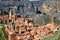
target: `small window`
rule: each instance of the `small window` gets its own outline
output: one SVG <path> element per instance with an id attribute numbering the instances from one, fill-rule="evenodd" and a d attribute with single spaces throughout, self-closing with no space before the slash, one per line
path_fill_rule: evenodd
<path id="1" fill-rule="evenodd" d="M 59 30 L 59 28 L 56 29 Z"/>
<path id="2" fill-rule="evenodd" d="M 19 32 L 14 32 L 17 34 L 19 34 Z"/>
<path id="3" fill-rule="evenodd" d="M 9 22 L 12 22 L 12 20 L 9 20 Z"/>
<path id="4" fill-rule="evenodd" d="M 27 30 L 30 32 L 32 30 Z"/>
<path id="5" fill-rule="evenodd" d="M 14 22 L 11 24 L 14 25 Z"/>
<path id="6" fill-rule="evenodd" d="M 25 33 L 23 32 L 25 31 L 21 31 L 21 34 Z"/>

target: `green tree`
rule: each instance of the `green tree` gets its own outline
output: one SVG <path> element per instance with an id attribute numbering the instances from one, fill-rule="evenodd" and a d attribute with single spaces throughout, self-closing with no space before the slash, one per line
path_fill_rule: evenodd
<path id="1" fill-rule="evenodd" d="M 60 40 L 60 34 L 58 38 L 57 40 Z"/>
<path id="2" fill-rule="evenodd" d="M 5 27 L 3 25 L 2 28 L 0 30 L 0 40 L 8 40 L 8 37 L 5 31 Z"/>

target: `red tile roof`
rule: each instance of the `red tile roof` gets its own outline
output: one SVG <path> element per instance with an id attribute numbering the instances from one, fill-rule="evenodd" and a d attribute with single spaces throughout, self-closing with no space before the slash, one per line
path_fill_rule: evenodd
<path id="1" fill-rule="evenodd" d="M 6 29 L 6 32 L 10 35 L 14 33 L 9 29 Z"/>

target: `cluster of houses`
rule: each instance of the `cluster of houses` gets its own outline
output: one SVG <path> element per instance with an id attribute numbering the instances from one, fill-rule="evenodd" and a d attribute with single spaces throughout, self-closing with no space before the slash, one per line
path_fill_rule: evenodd
<path id="1" fill-rule="evenodd" d="M 51 22 L 52 22 L 52 24 L 50 23 L 50 24 L 42 25 L 43 26 L 35 24 L 34 20 L 30 18 L 22 17 L 22 15 L 18 14 L 20 12 L 22 11 L 22 12 L 26 12 L 27 13 L 27 11 L 30 11 L 30 12 L 33 11 L 33 12 L 36 12 L 37 14 L 42 14 L 41 11 L 39 11 L 39 8 L 37 6 L 40 6 L 40 3 L 42 3 L 42 2 L 37 2 L 37 5 L 35 1 L 34 3 L 30 3 L 30 4 L 29 3 L 24 3 L 25 1 L 23 1 L 23 3 L 21 2 L 20 1 L 22 1 L 22 0 L 15 0 L 15 3 L 11 1 L 11 3 L 15 4 L 16 3 L 17 5 L 15 6 L 15 5 L 11 5 L 11 6 L 9 6 L 9 2 L 8 3 L 6 3 L 7 1 L 5 3 L 8 4 L 7 6 L 2 7 L 2 9 L 4 9 L 7 8 L 8 5 L 11 10 L 9 10 L 9 12 L 7 13 L 6 11 L 3 10 L 0 10 L 0 23 L 4 23 L 5 24 L 5 30 L 8 36 L 8 40 L 41 40 L 46 37 L 45 37 L 54 36 L 54 33 L 52 33 L 59 30 L 58 27 L 57 27 L 58 25 L 56 25 L 53 23 L 54 22 L 54 17 L 52 17 L 52 21 Z M 18 13 L 17 14 L 15 14 L 16 11 L 18 11 Z M 4 0 L 1 0 L 1 1 L 4 1 Z M 18 10 L 15 10 L 17 8 Z M 44 13 L 45 16 L 46 14 Z M 0 4 L 1 6 L 2 4 Z M 19 1 L 19 2 L 16 2 Z M 4 3 L 4 2 L 1 2 Z M 12 7 L 12 6 L 14 6 Z M 16 6 L 18 6 L 16 7 Z M 27 2 L 27 1 L 26 1 Z M 21 4 L 22 3 L 22 4 Z M 24 3 L 24 4 L 23 4 Z M 31 7 L 30 6 L 31 6 Z M 1 7 L 0 7 L 1 8 Z M 28 10 L 29 9 L 29 10 Z M 26 10 L 27 10 L 27 11 Z M 28 12 L 29 13 L 29 12 Z"/>
<path id="2" fill-rule="evenodd" d="M 8 36 L 8 40 L 41 40 L 46 37 L 45 37 L 54 36 L 54 33 L 53 32 L 58 31 L 58 28 L 57 25 L 55 25 L 53 22 L 52 24 L 46 24 L 46 25 L 43 25 L 41 26 L 34 23 L 34 20 L 32 20 L 31 18 L 24 18 L 24 17 L 21 17 L 21 15 L 20 14 L 13 14 L 12 11 L 10 10 L 9 14 L 5 14 L 5 15 L 3 14 L 4 16 L 0 16 L 0 21 L 4 22 L 6 25 L 5 25 L 5 30 Z M 4 11 L 3 11 L 4 14 Z M 2 11 L 1 11 L 2 12 Z"/>

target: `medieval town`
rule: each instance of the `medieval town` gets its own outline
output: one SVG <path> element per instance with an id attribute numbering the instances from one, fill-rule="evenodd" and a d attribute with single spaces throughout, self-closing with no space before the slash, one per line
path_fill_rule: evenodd
<path id="1" fill-rule="evenodd" d="M 1 37 L 0 35 L 0 40 L 47 40 L 45 39 L 51 36 L 54 37 L 56 35 L 58 35 L 58 39 L 57 37 L 55 38 L 57 39 L 53 38 L 51 40 L 55 39 L 54 40 L 60 40 L 59 37 L 60 39 L 60 18 L 59 14 L 60 16 L 60 11 L 57 7 L 56 5 L 60 4 L 59 3 L 58 1 L 50 1 L 46 0 L 47 1 L 41 0 L 43 1 L 35 0 L 36 1 L 32 0 L 27 1 L 29 0 L 15 0 L 13 1 L 9 0 L 11 1 L 5 0 L 0 0 L 0 6 L 1 4 L 0 9 L 0 33 Z M 51 5 L 50 5 L 49 6 L 49 2 L 52 2 L 50 4 L 52 4 L 53 4 L 53 6 L 54 7 L 50 7 Z M 45 4 L 43 3 L 48 3 L 48 6 Z M 50 40 L 50 39 L 46 39 L 49 40 Z"/>

